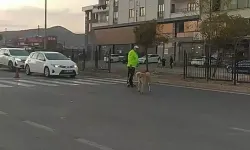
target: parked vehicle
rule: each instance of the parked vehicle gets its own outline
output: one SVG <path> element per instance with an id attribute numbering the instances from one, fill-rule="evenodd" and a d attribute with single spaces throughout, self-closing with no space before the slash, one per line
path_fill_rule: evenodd
<path id="1" fill-rule="evenodd" d="M 242 60 L 244 61 L 239 61 L 237 64 L 236 69 L 237 73 L 244 74 L 250 74 L 250 60 Z M 230 64 L 232 65 L 228 65 L 227 64 L 226 69 L 228 73 L 232 73 L 234 69 L 234 65 Z"/>
<path id="2" fill-rule="evenodd" d="M 202 56 L 191 60 L 191 65 L 197 67 L 201 66 L 205 66 L 206 64 L 206 56 Z M 211 57 L 211 65 L 214 65 L 212 66 L 216 65 L 217 61 L 217 59 L 213 57 Z"/>
<path id="3" fill-rule="evenodd" d="M 157 62 L 161 59 L 159 55 L 155 54 L 148 54 L 148 63 L 159 63 Z M 146 56 L 142 56 L 144 57 L 139 58 L 139 63 L 141 64 L 145 64 L 146 62 Z"/>
<path id="4" fill-rule="evenodd" d="M 78 68 L 76 64 L 71 60 L 64 55 L 60 53 L 56 52 L 49 52 L 41 51 L 39 52 L 32 52 L 29 56 L 25 62 L 25 71 L 27 75 L 29 75 L 33 73 L 39 73 L 44 74 L 45 77 L 54 76 L 69 76 L 73 78 L 77 75 L 78 75 Z"/>
<path id="5" fill-rule="evenodd" d="M 28 53 L 25 49 L 21 48 L 1 48 L 0 51 L 0 65 L 5 66 L 3 67 L 7 67 L 12 71 L 16 69 L 14 68 L 19 68 L 23 69 L 24 68 L 24 64 L 26 60 L 29 55 L 29 51 Z"/>
<path id="6" fill-rule="evenodd" d="M 110 59 L 111 62 L 119 62 L 120 60 L 119 55 L 117 54 L 111 54 Z M 109 56 L 105 56 L 104 58 L 104 62 L 109 62 Z"/>

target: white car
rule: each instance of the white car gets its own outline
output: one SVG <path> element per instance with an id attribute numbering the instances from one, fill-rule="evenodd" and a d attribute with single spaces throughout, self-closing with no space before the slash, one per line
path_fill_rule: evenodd
<path id="1" fill-rule="evenodd" d="M 112 58 L 110 58 L 111 62 L 119 62 L 120 60 L 120 58 L 118 54 L 111 54 L 111 56 L 110 57 Z M 105 56 L 104 58 L 104 62 L 108 62 L 109 60 L 108 56 Z"/>
<path id="2" fill-rule="evenodd" d="M 201 56 L 203 57 L 199 57 L 191 60 L 191 65 L 196 67 L 200 66 L 204 66 L 206 63 L 206 56 Z M 211 57 L 211 65 L 216 65 L 216 60 L 217 62 L 216 58 Z"/>
<path id="3" fill-rule="evenodd" d="M 148 54 L 148 63 L 158 63 L 158 62 L 160 58 L 160 56 L 156 54 Z M 139 58 L 139 63 L 141 64 L 145 64 L 146 62 L 146 56 L 142 56 L 144 57 Z"/>
<path id="4" fill-rule="evenodd" d="M 19 68 L 23 69 L 24 68 L 24 64 L 26 60 L 29 55 L 29 51 L 28 53 L 25 49 L 21 48 L 1 48 L 0 51 L 0 65 L 5 66 L 3 67 L 8 67 L 9 69 L 13 71 L 15 68 Z"/>
<path id="5" fill-rule="evenodd" d="M 73 78 L 77 75 L 78 75 L 78 68 L 76 64 L 77 63 L 75 63 L 64 55 L 60 53 L 56 52 L 38 51 L 36 52 L 32 52 L 29 56 L 25 62 L 25 71 L 27 75 L 29 75 L 33 73 L 39 73 L 44 74 L 45 77 L 54 76 L 69 76 Z"/>

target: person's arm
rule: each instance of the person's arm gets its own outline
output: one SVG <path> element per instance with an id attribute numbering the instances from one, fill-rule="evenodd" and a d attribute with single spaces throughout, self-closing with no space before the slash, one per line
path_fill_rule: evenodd
<path id="1" fill-rule="evenodd" d="M 133 59 L 132 56 L 133 58 L 131 51 L 128 53 L 128 67 L 131 67 L 132 66 L 131 61 Z"/>

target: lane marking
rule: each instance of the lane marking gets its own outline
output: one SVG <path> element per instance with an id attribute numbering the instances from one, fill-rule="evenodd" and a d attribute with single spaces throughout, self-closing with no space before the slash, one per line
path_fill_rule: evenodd
<path id="1" fill-rule="evenodd" d="M 224 93 L 232 94 L 241 95 L 245 95 L 250 96 L 250 94 L 248 93 L 239 92 L 227 91 L 213 89 L 203 88 L 194 87 L 186 86 L 179 85 L 175 85 L 168 83 L 154 83 L 157 85 L 166 86 L 178 88 L 191 89 L 205 91 L 215 92 Z"/>
<path id="2" fill-rule="evenodd" d="M 38 81 L 45 82 L 57 84 L 65 85 L 76 86 L 80 84 L 78 84 L 70 83 L 57 81 L 51 80 L 45 80 L 37 79 L 39 80 L 35 80 Z"/>
<path id="3" fill-rule="evenodd" d="M 31 126 L 45 130 L 50 132 L 54 132 L 55 131 L 51 128 L 37 123 L 31 121 L 25 120 L 27 121 L 22 121 L 25 123 Z"/>
<path id="4" fill-rule="evenodd" d="M 74 140 L 78 141 L 77 142 L 91 146 L 97 148 L 101 150 L 114 150 L 114 149 L 101 145 L 95 142 L 80 138 Z"/>
<path id="5" fill-rule="evenodd" d="M 115 84 L 117 83 L 106 82 L 102 81 L 98 81 L 87 79 L 77 79 L 75 80 L 86 82 L 84 81 L 89 82 L 97 83 L 104 84 Z"/>
<path id="6" fill-rule="evenodd" d="M 0 84 L 0 89 L 2 87 L 6 88 L 7 87 L 14 87 L 12 86 L 1 84 Z"/>
<path id="7" fill-rule="evenodd" d="M 0 115 L 4 115 L 7 116 L 8 114 L 2 111 L 0 111 Z"/>
<path id="8" fill-rule="evenodd" d="M 116 83 L 126 83 L 125 79 L 124 81 L 113 81 L 115 80 L 111 81 L 113 80 L 108 80 L 95 78 L 85 78 L 87 79 L 99 81 L 111 82 Z"/>
<path id="9" fill-rule="evenodd" d="M 248 133 L 250 133 L 250 130 L 239 128 L 231 127 L 230 129 L 243 132 Z"/>
<path id="10" fill-rule="evenodd" d="M 2 83 L 10 84 L 18 86 L 30 87 L 34 87 L 36 85 L 28 84 L 21 83 L 17 80 L 15 81 L 8 81 L 0 80 L 1 84 Z"/>
<path id="11" fill-rule="evenodd" d="M 19 80 L 17 81 L 28 83 L 40 85 L 47 86 L 57 86 L 59 85 L 53 84 L 45 83 L 33 81 L 23 80 Z"/>
<path id="12" fill-rule="evenodd" d="M 72 80 L 65 80 L 65 82 L 67 82 L 79 84 L 93 85 L 99 85 L 101 84 L 87 82 L 84 82 Z M 59 79 L 58 79 L 56 80 L 63 81 Z"/>

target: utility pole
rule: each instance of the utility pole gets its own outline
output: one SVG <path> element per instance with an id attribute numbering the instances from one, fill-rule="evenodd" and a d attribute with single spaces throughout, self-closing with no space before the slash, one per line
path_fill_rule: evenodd
<path id="1" fill-rule="evenodd" d="M 44 22 L 45 20 L 44 24 L 45 22 L 44 35 L 44 50 L 48 49 L 47 48 L 47 0 L 45 0 L 45 18 Z"/>
<path id="2" fill-rule="evenodd" d="M 7 37 L 7 28 L 5 28 L 4 41 L 5 48 L 7 45 L 7 41 L 6 43 Z"/>
<path id="3" fill-rule="evenodd" d="M 38 25 L 37 35 L 39 38 L 40 34 L 40 26 Z"/>

